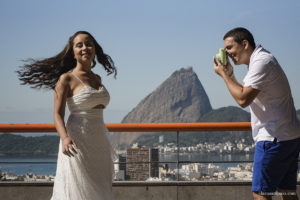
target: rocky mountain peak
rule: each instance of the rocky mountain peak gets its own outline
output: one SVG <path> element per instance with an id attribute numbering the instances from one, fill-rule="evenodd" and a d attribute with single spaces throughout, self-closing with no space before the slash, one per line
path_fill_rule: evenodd
<path id="1" fill-rule="evenodd" d="M 126 115 L 122 121 L 122 123 L 160 123 L 183 122 L 200 122 L 202 116 L 211 111 L 212 109 L 209 99 L 201 83 L 192 67 L 185 67 L 176 71 L 152 92 L 148 95 L 130 112 Z M 129 144 L 143 134 L 139 133 L 114 133 L 111 139 L 114 144 Z"/>
<path id="2" fill-rule="evenodd" d="M 122 121 L 122 123 L 141 123 L 164 122 L 198 122 L 204 114 L 212 110 L 211 104 L 203 87 L 192 67 L 186 67 L 176 71 L 166 80 L 140 102 Z"/>

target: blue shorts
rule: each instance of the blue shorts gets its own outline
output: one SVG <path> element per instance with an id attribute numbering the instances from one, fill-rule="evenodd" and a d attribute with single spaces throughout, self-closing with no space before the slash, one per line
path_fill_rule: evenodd
<path id="1" fill-rule="evenodd" d="M 254 159 L 253 173 L 252 184 L 252 191 L 259 192 L 274 192 L 278 190 L 296 190 L 297 178 L 298 163 L 298 159 L 300 148 L 300 138 L 295 139 L 281 142 L 277 142 L 276 139 L 272 142 L 273 141 L 261 141 L 256 144 Z"/>

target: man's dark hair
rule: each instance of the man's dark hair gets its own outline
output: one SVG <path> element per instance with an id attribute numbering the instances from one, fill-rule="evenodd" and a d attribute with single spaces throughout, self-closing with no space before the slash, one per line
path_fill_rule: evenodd
<path id="1" fill-rule="evenodd" d="M 256 46 L 255 43 L 253 36 L 248 30 L 242 27 L 237 27 L 239 28 L 235 28 L 229 31 L 224 35 L 223 40 L 224 40 L 229 37 L 233 37 L 234 41 L 238 43 L 238 44 L 242 44 L 243 39 L 244 40 L 247 40 L 252 48 L 255 49 Z"/>

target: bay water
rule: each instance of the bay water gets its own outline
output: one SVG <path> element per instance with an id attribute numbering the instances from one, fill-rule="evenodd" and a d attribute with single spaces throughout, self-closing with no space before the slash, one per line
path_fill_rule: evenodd
<path id="1" fill-rule="evenodd" d="M 0 157 L 0 170 L 4 173 L 12 173 L 18 175 L 23 175 L 29 173 L 40 175 L 55 175 L 56 171 L 56 165 L 57 157 Z M 253 161 L 253 154 L 226 154 L 204 153 L 180 153 L 179 156 L 179 161 L 206 162 L 211 162 L 215 165 L 219 166 L 225 169 L 228 167 L 237 166 L 239 163 L 239 161 Z M 159 161 L 164 162 L 176 162 L 178 157 L 176 153 L 167 153 L 159 155 Z M 168 167 L 174 169 L 177 167 L 176 163 L 168 163 Z M 219 162 L 231 162 L 229 163 L 217 163 Z M 26 163 L 20 163 L 22 162 L 28 162 Z M 47 163 L 41 163 L 45 161 Z M 180 167 L 183 163 L 178 166 Z"/>

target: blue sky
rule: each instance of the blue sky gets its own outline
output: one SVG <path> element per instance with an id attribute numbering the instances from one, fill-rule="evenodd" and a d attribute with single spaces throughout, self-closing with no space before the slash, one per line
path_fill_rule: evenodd
<path id="1" fill-rule="evenodd" d="M 105 112 L 106 122 L 120 122 L 124 115 L 133 109 L 141 100 L 158 86 L 176 70 L 186 66 L 192 66 L 198 76 L 208 95 L 214 109 L 231 105 L 236 105 L 226 88 L 223 81 L 214 73 L 213 68 L 212 58 L 223 45 L 223 35 L 230 29 L 240 26 L 248 28 L 253 34 L 257 43 L 261 44 L 267 49 L 273 53 L 286 73 L 291 86 L 296 108 L 300 109 L 299 71 L 300 43 L 300 1 L 296 0 L 292 1 L 237 1 L 231 0 L 223 1 L 211 0 L 207 1 L 193 0 L 180 1 L 176 0 L 113 0 L 109 1 L 91 0 L 87 1 L 71 0 L 53 0 L 49 1 L 35 0 L 0 0 L 0 42 L 1 67 L 0 80 L 1 103 L 0 108 L 0 123 L 52 123 L 53 91 L 31 89 L 27 86 L 20 86 L 15 72 L 22 63 L 21 59 L 32 58 L 38 59 L 53 56 L 63 49 L 69 37 L 78 30 L 88 30 L 102 46 L 105 52 L 113 58 L 118 69 L 118 76 L 116 80 L 111 76 L 106 76 L 99 64 L 94 71 L 103 77 L 103 82 L 110 92 L 111 101 Z M 241 82 L 247 71 L 246 66 L 234 66 L 237 79 Z"/>

